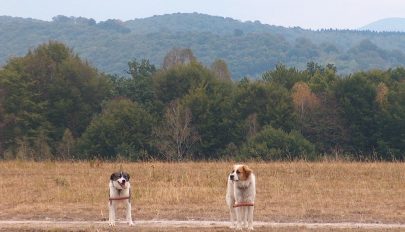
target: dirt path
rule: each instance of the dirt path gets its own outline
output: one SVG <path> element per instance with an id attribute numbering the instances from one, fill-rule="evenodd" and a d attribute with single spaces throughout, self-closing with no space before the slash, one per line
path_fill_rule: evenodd
<path id="1" fill-rule="evenodd" d="M 366 229 L 405 229 L 405 224 L 391 224 L 369 223 L 346 222 L 336 223 L 319 223 L 297 222 L 258 222 L 254 222 L 254 226 L 259 227 L 288 228 L 298 227 L 312 229 L 328 228 L 329 229 L 359 229 L 357 228 Z M 104 221 L 49 221 L 27 220 L 4 220 L 0 222 L 0 228 L 15 228 L 19 227 L 32 228 L 44 228 L 57 227 L 68 228 L 89 227 L 108 226 L 108 222 Z M 167 220 L 139 220 L 134 222 L 136 227 L 147 227 L 170 228 L 202 228 L 225 227 L 229 227 L 229 222 L 225 221 L 195 221 L 193 220 L 189 221 Z M 121 227 L 126 226 L 126 222 L 119 221 L 116 227 Z"/>

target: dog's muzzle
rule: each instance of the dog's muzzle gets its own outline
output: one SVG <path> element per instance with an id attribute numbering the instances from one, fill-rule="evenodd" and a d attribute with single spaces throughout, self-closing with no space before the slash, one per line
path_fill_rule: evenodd
<path id="1" fill-rule="evenodd" d="M 230 180 L 233 181 L 238 181 L 237 178 L 236 180 L 234 175 L 230 175 Z"/>
<path id="2" fill-rule="evenodd" d="M 126 181 L 124 180 L 121 181 L 123 182 L 118 182 L 121 187 L 124 188 L 125 186 Z"/>

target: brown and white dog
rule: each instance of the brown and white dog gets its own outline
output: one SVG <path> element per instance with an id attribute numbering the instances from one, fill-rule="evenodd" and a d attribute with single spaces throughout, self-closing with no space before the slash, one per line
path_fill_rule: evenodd
<path id="1" fill-rule="evenodd" d="M 252 171 L 249 167 L 245 165 L 238 164 L 234 166 L 232 172 L 228 176 L 227 186 L 226 201 L 230 211 L 231 228 L 236 228 L 237 230 L 241 230 L 243 226 L 249 230 L 253 230 L 253 217 L 254 205 L 256 193 L 256 183 L 255 176 Z"/>
<path id="2" fill-rule="evenodd" d="M 126 204 L 126 218 L 130 226 L 133 225 L 131 213 L 131 187 L 129 181 L 130 177 L 128 173 L 120 171 L 122 172 L 116 172 L 111 175 L 109 185 L 109 226 L 115 226 L 116 214 L 117 210 L 117 206 L 120 202 Z"/>

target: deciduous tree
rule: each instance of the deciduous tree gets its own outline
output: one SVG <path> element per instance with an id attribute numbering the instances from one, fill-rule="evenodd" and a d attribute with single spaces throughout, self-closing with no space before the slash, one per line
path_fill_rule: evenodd
<path id="1" fill-rule="evenodd" d="M 99 111 L 103 100 L 108 98 L 111 87 L 107 79 L 87 63 L 83 61 L 70 49 L 62 43 L 51 41 L 49 43 L 43 44 L 30 51 L 23 57 L 11 59 L 0 71 L 0 89 L 4 90 L 2 102 L 5 120 L 10 123 L 2 130 L 7 149 L 17 146 L 16 141 L 24 139 L 33 147 L 37 136 L 44 136 L 54 152 L 58 141 L 62 138 L 65 128 L 69 128 L 75 137 L 79 137 L 88 125 L 94 113 Z"/>
<path id="2" fill-rule="evenodd" d="M 163 69 L 169 69 L 178 65 L 189 64 L 197 61 L 191 49 L 187 48 L 173 48 L 172 50 L 168 52 L 164 58 L 163 65 Z"/>
<path id="3" fill-rule="evenodd" d="M 230 81 L 232 80 L 231 75 L 228 69 L 226 62 L 220 59 L 216 59 L 211 66 L 211 70 L 213 71 L 215 75 L 219 80 Z"/>
<path id="4" fill-rule="evenodd" d="M 303 82 L 299 82 L 295 83 L 292 89 L 292 96 L 295 108 L 298 112 L 298 114 L 301 120 L 305 117 L 305 114 L 309 111 L 313 110 L 317 107 L 318 107 L 320 103 L 318 97 L 313 93 L 312 92 L 307 84 Z"/>
<path id="5" fill-rule="evenodd" d="M 200 140 L 200 138 L 196 130 L 192 124 L 192 115 L 191 110 L 183 105 L 177 100 L 176 100 L 168 104 L 166 110 L 162 126 L 156 129 L 156 133 L 159 141 L 157 144 L 157 146 L 160 151 L 167 160 L 176 160 L 178 161 L 191 158 L 195 149 L 194 145 Z"/>

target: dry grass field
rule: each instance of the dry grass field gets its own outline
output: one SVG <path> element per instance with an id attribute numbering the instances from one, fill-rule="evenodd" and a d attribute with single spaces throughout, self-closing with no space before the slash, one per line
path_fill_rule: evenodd
<path id="1" fill-rule="evenodd" d="M 122 169 L 130 173 L 133 192 L 133 220 L 156 220 L 160 219 L 195 220 L 228 220 L 228 212 L 225 202 L 226 177 L 232 167 L 232 163 L 222 162 L 151 163 L 101 162 L 44 162 L 4 161 L 0 164 L 0 220 L 80 220 L 100 221 L 107 220 L 108 184 L 110 173 Z M 255 212 L 255 221 L 290 222 L 342 222 L 405 223 L 405 163 L 378 163 L 322 162 L 315 163 L 301 162 L 284 163 L 247 163 L 257 175 L 257 196 Z M 295 231 L 281 228 L 273 231 Z M 152 231 L 172 231 L 164 228 Z M 119 217 L 124 218 L 124 213 L 120 211 Z M 214 231 L 230 231 L 220 228 Z M 187 229 L 177 231 L 192 231 Z"/>

